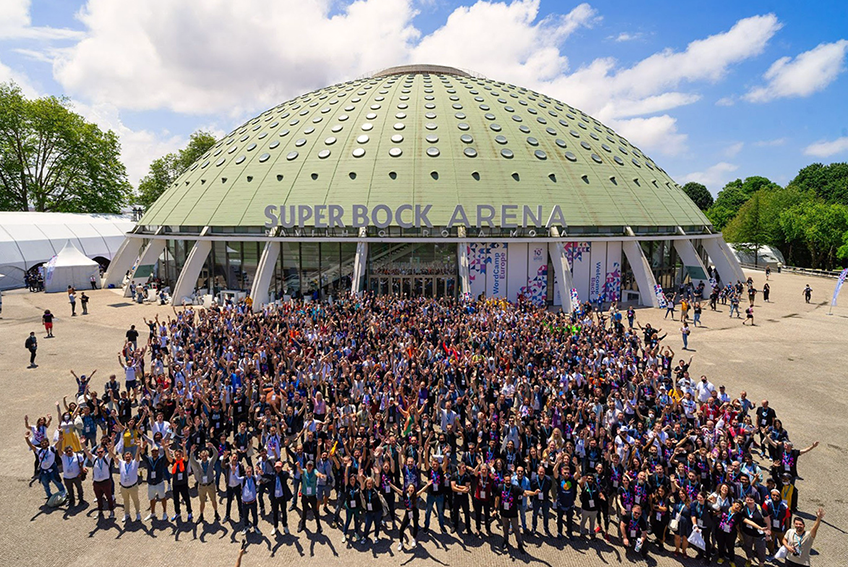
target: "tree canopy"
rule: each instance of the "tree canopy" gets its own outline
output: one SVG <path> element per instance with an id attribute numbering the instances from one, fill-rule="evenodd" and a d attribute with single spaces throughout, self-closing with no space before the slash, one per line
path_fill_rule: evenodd
<path id="1" fill-rule="evenodd" d="M 697 206 L 702 211 L 706 211 L 713 205 L 714 201 L 713 197 L 707 188 L 703 184 L 695 182 L 688 182 L 681 188 Z"/>
<path id="2" fill-rule="evenodd" d="M 812 164 L 800 170 L 798 175 L 788 184 L 803 191 L 811 191 L 827 202 L 848 205 L 848 163 L 843 162 L 826 165 L 819 163 Z"/>
<path id="3" fill-rule="evenodd" d="M 153 204 L 158 197 L 162 195 L 173 182 L 177 178 L 217 142 L 211 133 L 196 130 L 191 136 L 187 146 L 175 153 L 170 153 L 155 160 L 151 163 L 148 174 L 139 182 L 137 202 L 145 208 Z"/>
<path id="4" fill-rule="evenodd" d="M 33 210 L 44 212 L 119 213 L 131 190 L 124 165 L 120 159 L 120 145 L 117 135 L 111 131 L 104 131 L 71 110 L 69 100 L 52 96 L 28 100 L 15 83 L 0 83 L 0 209 L 22 211 Z"/>

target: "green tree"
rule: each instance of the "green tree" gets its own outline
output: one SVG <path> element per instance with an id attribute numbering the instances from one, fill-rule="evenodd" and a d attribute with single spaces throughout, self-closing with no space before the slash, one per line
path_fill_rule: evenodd
<path id="1" fill-rule="evenodd" d="M 713 205 L 714 201 L 713 197 L 707 188 L 702 184 L 695 182 L 688 182 L 681 188 L 697 206 L 700 210 L 705 211 L 709 209 Z"/>
<path id="2" fill-rule="evenodd" d="M 845 241 L 845 235 L 848 230 L 848 207 L 835 203 L 827 203 L 820 199 L 812 203 L 802 203 L 784 211 L 780 215 L 780 223 L 787 234 L 804 242 L 810 255 L 811 268 L 830 268 L 841 251 L 841 246 Z"/>
<path id="3" fill-rule="evenodd" d="M 139 182 L 137 203 L 147 208 L 155 202 L 173 182 L 177 178 L 212 147 L 217 142 L 210 132 L 198 131 L 191 135 L 188 145 L 184 148 L 175 153 L 170 153 L 153 161 L 150 166 L 148 174 Z"/>
<path id="4" fill-rule="evenodd" d="M 743 180 L 737 179 L 728 183 L 719 193 L 714 203 L 706 213 L 715 228 L 722 230 L 736 215 L 744 204 L 757 192 L 761 190 L 773 191 L 779 190 L 780 186 L 762 176 L 752 176 Z"/>
<path id="5" fill-rule="evenodd" d="M 26 211 L 32 208 L 37 211 L 108 213 L 118 213 L 130 192 L 125 168 L 120 159 L 120 144 L 117 136 L 111 131 L 104 132 L 70 110 L 68 99 L 48 96 L 29 101 L 15 83 L 0 83 L 0 209 Z"/>
<path id="6" fill-rule="evenodd" d="M 848 205 L 848 163 L 843 162 L 826 165 L 819 163 L 812 164 L 800 170 L 798 174 L 789 184 L 803 191 L 811 191 L 827 202 Z"/>

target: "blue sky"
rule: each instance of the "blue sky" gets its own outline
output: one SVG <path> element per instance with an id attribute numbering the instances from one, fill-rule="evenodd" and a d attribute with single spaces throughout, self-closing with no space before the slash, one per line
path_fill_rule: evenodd
<path id="1" fill-rule="evenodd" d="M 751 2 L 608 2 L 570 3 L 546 0 L 515 0 L 511 2 L 452 2 L 441 0 L 279 0 L 196 0 L 87 0 L 0 0 L 0 81 L 15 80 L 29 96 L 67 95 L 81 114 L 120 135 L 131 182 L 137 183 L 152 159 L 183 146 L 191 132 L 203 128 L 220 135 L 254 114 L 303 92 L 406 62 L 428 62 L 470 69 L 491 78 L 533 88 L 575 105 L 624 134 L 661 164 L 678 182 L 701 181 L 715 194 L 729 179 L 761 174 L 785 185 L 801 167 L 813 162 L 848 161 L 848 2 Z"/>

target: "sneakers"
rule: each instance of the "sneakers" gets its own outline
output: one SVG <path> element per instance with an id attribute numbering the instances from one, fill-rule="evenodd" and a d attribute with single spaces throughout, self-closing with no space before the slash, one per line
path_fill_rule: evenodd
<path id="1" fill-rule="evenodd" d="M 247 535 L 249 531 L 249 529 L 248 527 L 244 527 L 241 532 L 243 535 Z"/>
<path id="2" fill-rule="evenodd" d="M 290 533 L 289 528 L 286 526 L 284 526 L 284 533 L 285 535 L 289 535 Z"/>
<path id="3" fill-rule="evenodd" d="M 204 523 L 204 517 L 202 513 L 201 513 L 198 519 L 199 524 L 200 523 Z M 189 515 L 189 520 L 191 520 L 191 515 Z"/>
<path id="4" fill-rule="evenodd" d="M 718 564 L 721 565 L 725 562 L 724 558 L 718 558 L 717 561 Z"/>
<path id="5" fill-rule="evenodd" d="M 129 521 L 130 517 L 128 514 L 125 514 L 123 517 L 123 523 L 127 523 Z"/>
<path id="6" fill-rule="evenodd" d="M 192 513 L 189 513 L 187 517 L 188 522 L 192 522 L 193 518 L 193 517 Z M 202 522 L 202 519 L 201 520 Z"/>
<path id="7" fill-rule="evenodd" d="M 165 512 L 163 512 L 162 517 L 162 521 L 167 521 L 168 519 L 167 513 Z"/>
<path id="8" fill-rule="evenodd" d="M 402 551 L 403 549 L 403 541 L 399 541 L 397 547 L 398 551 Z"/>
<path id="9" fill-rule="evenodd" d="M 346 534 L 343 534 L 342 539 L 342 543 L 346 543 L 347 542 L 347 538 Z"/>
<path id="10" fill-rule="evenodd" d="M 230 517 L 227 515 L 226 514 L 223 520 L 223 523 L 228 523 L 230 521 Z"/>
<path id="11" fill-rule="evenodd" d="M 181 519 L 179 515 L 178 514 L 174 514 L 171 518 L 171 521 L 174 522 L 180 519 Z"/>
<path id="12" fill-rule="evenodd" d="M 109 514 L 109 518 L 112 519 L 114 519 L 115 515 L 113 510 L 110 510 Z"/>
<path id="13" fill-rule="evenodd" d="M 276 537 L 277 536 L 279 535 L 279 532 L 277 528 L 275 526 L 272 531 L 272 536 Z"/>
<path id="14" fill-rule="evenodd" d="M 136 516 L 136 521 L 141 521 L 141 517 L 140 513 L 137 513 Z"/>
<path id="15" fill-rule="evenodd" d="M 220 522 L 221 520 L 220 516 L 219 516 L 218 512 L 215 512 L 214 516 L 214 520 L 217 522 Z"/>
<path id="16" fill-rule="evenodd" d="M 144 518 L 144 521 L 148 521 L 154 518 L 154 515 L 151 513 Z"/>

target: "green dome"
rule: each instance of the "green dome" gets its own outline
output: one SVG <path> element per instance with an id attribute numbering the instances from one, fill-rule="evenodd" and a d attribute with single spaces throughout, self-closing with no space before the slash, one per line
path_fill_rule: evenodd
<path id="1" fill-rule="evenodd" d="M 458 203 L 471 212 L 479 205 L 542 205 L 546 213 L 558 204 L 569 227 L 632 227 L 638 231 L 660 227 L 709 225 L 709 221 L 660 166 L 621 136 L 592 117 L 560 101 L 528 89 L 439 66 L 408 66 L 389 69 L 368 77 L 316 90 L 274 107 L 236 128 L 186 171 L 151 207 L 140 223 L 147 226 L 262 227 L 267 220 L 264 211 L 267 205 L 342 205 L 347 223 L 353 204 L 398 206 L 402 204 L 432 205 L 428 217 L 435 227 L 446 225 Z"/>

